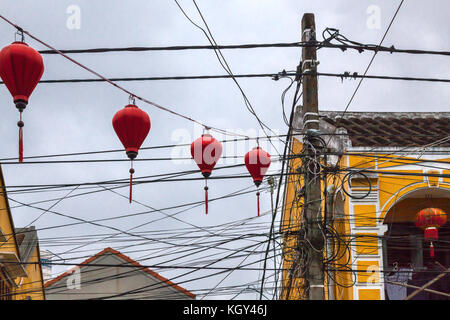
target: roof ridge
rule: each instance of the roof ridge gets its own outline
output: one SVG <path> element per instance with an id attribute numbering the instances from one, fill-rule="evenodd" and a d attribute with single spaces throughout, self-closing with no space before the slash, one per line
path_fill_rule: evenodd
<path id="1" fill-rule="evenodd" d="M 406 112 L 397 112 L 375 111 L 349 111 L 345 112 L 343 111 L 336 111 L 320 110 L 319 115 L 330 117 L 339 118 L 343 118 L 341 117 L 347 118 L 353 116 L 369 115 L 374 116 L 386 118 L 399 118 L 403 117 L 412 118 L 445 118 L 450 117 L 450 112 L 439 111 L 437 112 L 422 111 Z"/>

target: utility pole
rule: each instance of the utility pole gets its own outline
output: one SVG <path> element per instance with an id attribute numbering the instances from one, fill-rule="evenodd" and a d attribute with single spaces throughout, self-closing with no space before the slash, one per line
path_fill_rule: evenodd
<path id="1" fill-rule="evenodd" d="M 318 102 L 317 59 L 317 46 L 307 46 L 302 48 L 302 56 L 301 67 L 303 86 L 303 107 L 302 111 L 304 139 L 304 147 L 303 162 L 304 178 L 305 196 L 303 216 L 306 231 L 304 235 L 307 244 L 309 259 L 309 263 L 306 267 L 305 276 L 307 292 L 309 300 L 324 300 L 324 268 L 323 263 L 324 235 L 321 229 L 322 218 L 321 209 L 322 198 L 320 172 L 318 172 L 320 159 L 320 155 L 315 154 L 324 147 L 318 138 L 320 134 L 319 127 Z M 314 14 L 306 13 L 302 19 L 302 42 L 316 43 L 315 26 L 315 21 Z"/>

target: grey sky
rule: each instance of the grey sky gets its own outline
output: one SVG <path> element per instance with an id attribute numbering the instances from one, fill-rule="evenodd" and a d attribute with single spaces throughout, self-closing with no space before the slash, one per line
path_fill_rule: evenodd
<path id="1" fill-rule="evenodd" d="M 109 47 L 208 44 L 203 34 L 186 20 L 174 2 L 169 0 L 115 1 L 75 1 L 7 1 L 0 2 L 0 13 L 37 37 L 59 49 Z M 300 22 L 304 12 L 315 13 L 319 39 L 324 27 L 335 27 L 350 39 L 365 43 L 378 44 L 400 1 L 384 0 L 313 1 L 287 0 L 197 0 L 217 42 L 221 44 L 292 42 L 300 40 Z M 77 84 L 40 84 L 36 89 L 24 114 L 25 156 L 113 149 L 122 148 L 111 124 L 113 114 L 128 103 L 128 95 L 105 83 Z M 259 129 L 255 119 L 246 109 L 241 95 L 231 79 L 216 80 L 129 82 L 121 84 L 126 88 L 148 99 L 213 126 L 236 131 Z M 87 54 L 71 56 L 107 77 L 123 77 L 224 74 L 213 51 L 196 51 Z M 416 82 L 365 80 L 349 110 L 354 111 L 448 111 L 449 89 L 448 85 Z M 450 4 L 443 0 L 418 1 L 406 0 L 384 43 L 398 48 L 450 50 L 448 13 Z M 17 185 L 92 182 L 127 177 L 129 162 L 99 164 L 3 165 L 7 185 Z M 301 53 L 300 48 L 223 50 L 234 73 L 269 73 L 296 69 Z M 450 72 L 448 57 L 420 56 L 380 53 L 368 74 L 449 78 Z M 282 135 L 286 131 L 281 112 L 280 97 L 289 80 L 251 79 L 238 79 L 261 120 Z M 55 211 L 89 220 L 148 210 L 137 204 L 129 205 L 127 200 L 109 191 L 63 201 L 55 207 Z M 134 187 L 134 198 L 155 208 L 162 208 L 203 199 L 203 181 L 182 183 L 159 183 Z M 210 204 L 210 213 L 205 217 L 203 206 L 184 213 L 179 218 L 200 226 L 230 222 L 256 215 L 255 193 Z M 173 144 L 176 133 L 187 132 L 189 142 L 199 136 L 192 123 L 139 102 L 139 106 L 149 113 L 153 127 L 143 146 Z M 322 48 L 318 55 L 321 72 L 364 72 L 372 54 Z M 1 119 L 0 134 L 2 138 L 0 158 L 16 157 L 17 153 L 17 113 L 7 89 L 3 85 L 0 89 Z M 319 109 L 324 110 L 343 110 L 358 82 L 333 78 L 319 78 Z M 44 55 L 45 70 L 43 79 L 89 78 L 93 76 L 60 56 Z M 183 164 L 167 161 L 135 163 L 136 176 L 151 175 L 168 172 L 197 169 L 193 161 Z M 84 225 L 38 232 L 40 238 L 112 232 L 108 229 Z M 250 179 L 234 179 L 230 181 L 210 181 L 210 196 L 214 198 L 253 185 Z M 155 213 L 147 215 L 103 223 L 124 230 L 162 216 Z M 13 209 L 15 226 L 24 226 L 40 215 L 40 211 L 22 207 Z M 221 285 L 238 285 L 258 279 L 259 273 L 236 271 Z M 16 195 L 10 197 L 27 203 L 63 196 L 67 191 L 60 192 Z M 81 29 L 70 30 L 66 25 L 69 5 L 78 5 L 81 11 Z M 381 15 L 381 29 L 370 29 L 367 25 L 367 8 L 372 5 L 379 6 Z M 139 230 L 177 229 L 188 226 L 172 219 L 165 219 Z M 47 213 L 36 224 L 37 229 L 73 221 Z M 1 47 L 5 46 L 14 40 L 14 29 L 0 20 Z M 181 284 L 188 289 L 212 288 L 221 277 Z M 192 1 L 185 0 L 179 2 L 196 22 L 201 22 Z M 139 154 L 140 158 L 171 156 L 172 150 L 144 151 Z M 90 250 L 72 256 L 87 256 L 103 249 L 105 243 L 84 248 Z M 262 212 L 270 208 L 269 193 L 262 193 Z M 56 253 L 71 249 L 75 245 L 47 247 Z M 88 157 L 125 159 L 125 152 L 112 155 Z M 26 42 L 38 50 L 46 48 L 27 37 Z M 242 155 L 256 144 L 251 142 L 236 154 Z M 157 270 L 169 278 L 181 272 Z M 128 254 L 136 259 L 152 251 Z M 235 266 L 243 259 L 237 259 L 221 265 Z M 254 222 L 266 222 L 268 227 L 269 217 L 265 216 Z M 54 267 L 55 274 L 64 271 L 66 267 Z M 239 298 L 255 298 L 257 294 L 246 294 Z M 142 264 L 154 264 L 160 260 L 146 260 Z M 292 90 L 287 98 L 287 105 L 291 104 Z M 128 189 L 124 188 L 118 191 L 127 196 Z M 49 208 L 51 202 L 37 205 Z M 244 172 L 243 168 L 226 173 Z M 123 244 L 108 244 L 115 248 Z"/>

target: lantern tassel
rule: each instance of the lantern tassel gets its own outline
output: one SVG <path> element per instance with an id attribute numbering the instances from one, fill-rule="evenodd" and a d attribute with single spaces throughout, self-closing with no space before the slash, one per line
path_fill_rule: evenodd
<path id="1" fill-rule="evenodd" d="M 23 129 L 24 123 L 22 120 L 22 112 L 20 112 L 20 119 L 17 124 L 19 128 L 19 144 L 18 148 L 19 156 L 19 163 L 22 163 L 23 161 Z"/>
<path id="2" fill-rule="evenodd" d="M 19 129 L 19 162 L 22 163 L 23 161 L 23 131 L 21 126 Z"/>
<path id="3" fill-rule="evenodd" d="M 132 176 L 133 178 L 133 173 L 135 172 L 133 168 L 131 167 L 129 171 L 130 173 L 130 188 L 129 199 L 129 203 L 132 203 L 132 189 L 133 181 Z"/>
<path id="4" fill-rule="evenodd" d="M 259 190 L 256 194 L 257 196 L 257 214 L 259 218 L 260 215 L 260 193 Z"/>
<path id="5" fill-rule="evenodd" d="M 431 242 L 430 247 L 430 257 L 433 258 L 435 257 L 435 251 L 434 247 L 433 242 Z"/>
<path id="6" fill-rule="evenodd" d="M 207 181 L 205 178 L 205 182 L 206 184 L 204 188 L 205 192 L 205 214 L 208 214 L 208 189 L 209 189 L 207 185 Z"/>

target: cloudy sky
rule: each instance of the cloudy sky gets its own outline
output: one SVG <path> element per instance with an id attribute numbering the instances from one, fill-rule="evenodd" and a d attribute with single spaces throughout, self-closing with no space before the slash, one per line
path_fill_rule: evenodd
<path id="1" fill-rule="evenodd" d="M 173 0 L 95 1 L 5 0 L 0 3 L 0 13 L 38 38 L 59 49 L 81 49 L 105 47 L 204 45 L 209 44 L 203 33 L 189 22 Z M 218 44 L 293 42 L 301 40 L 300 24 L 303 13 L 315 13 L 318 38 L 326 27 L 336 28 L 349 39 L 370 44 L 379 43 L 400 1 L 384 0 L 332 0 L 198 0 L 198 4 Z M 129 204 L 127 199 L 109 191 L 69 198 L 58 203 L 54 200 L 33 204 L 41 209 L 53 209 L 41 216 L 42 210 L 19 205 L 12 200 L 29 203 L 58 198 L 70 192 L 70 188 L 52 192 L 14 194 L 10 187 L 10 202 L 16 227 L 25 226 L 40 217 L 34 224 L 40 230 L 41 248 L 59 254 L 83 244 L 89 245 L 62 256 L 76 263 L 110 245 L 149 266 L 165 260 L 151 257 L 161 245 L 137 239 L 141 246 L 122 248 L 131 242 L 104 242 L 88 244 L 90 239 L 55 242 L 58 237 L 117 233 L 109 228 L 85 224 L 48 229 L 43 228 L 77 222 L 56 212 L 89 221 L 147 211 L 150 207 L 159 209 L 203 200 L 203 181 L 143 184 L 134 188 L 134 198 L 143 204 Z M 100 83 L 41 84 L 35 89 L 24 115 L 24 149 L 27 156 L 119 149 L 122 147 L 111 125 L 113 115 L 128 103 L 128 95 L 108 84 Z M 210 80 L 123 82 L 125 88 L 152 101 L 212 126 L 251 135 L 257 134 L 259 127 L 255 118 L 246 108 L 241 94 L 231 79 Z M 225 74 L 213 52 L 208 50 L 129 53 L 73 54 L 73 58 L 107 77 L 133 77 Z M 445 84 L 375 80 L 365 80 L 348 111 L 448 111 L 449 89 Z M 449 50 L 448 2 L 441 0 L 419 1 L 406 0 L 385 40 L 383 45 L 412 49 Z M 219 225 L 254 217 L 256 213 L 255 194 L 250 194 L 210 203 L 210 212 L 206 217 L 202 205 L 175 216 L 152 222 L 176 211 L 170 210 L 103 222 L 105 226 L 127 230 L 149 221 L 146 226 L 132 231 L 174 230 Z M 129 162 L 48 164 L 3 164 L 3 168 L 7 186 L 23 186 L 39 184 L 74 184 L 127 178 Z M 301 55 L 301 48 L 266 48 L 246 50 L 224 50 L 223 54 L 234 73 L 276 73 L 284 70 L 295 70 Z M 447 57 L 379 53 L 368 74 L 380 75 L 448 78 L 450 67 Z M 287 128 L 283 121 L 280 97 L 290 80 L 238 79 L 259 117 L 276 133 L 285 134 Z M 137 104 L 151 116 L 152 127 L 143 147 L 187 143 L 197 138 L 202 130 L 190 122 L 142 103 Z M 321 49 L 318 54 L 320 72 L 342 73 L 346 71 L 363 73 L 373 53 L 342 52 L 335 49 Z M 0 159 L 17 157 L 17 113 L 6 87 L 0 86 L 1 121 Z M 319 110 L 344 110 L 358 82 L 333 78 L 319 78 Z M 91 74 L 58 55 L 44 55 L 45 72 L 42 79 L 94 78 Z M 135 162 L 136 177 L 197 169 L 193 161 L 165 161 Z M 210 197 L 219 197 L 252 186 L 251 179 L 210 180 Z M 226 278 L 219 286 L 245 285 L 260 278 L 260 272 L 236 271 Z M 173 157 L 189 157 L 188 148 L 178 148 L 142 151 L 138 158 Z M 213 288 L 226 274 L 190 282 L 181 285 L 192 290 Z M 0 20 L 1 47 L 14 41 L 14 28 Z M 240 156 L 256 145 L 253 141 L 228 148 L 226 154 Z M 181 0 L 180 4 L 194 21 L 202 24 L 192 0 Z M 126 159 L 125 152 L 63 159 Z M 269 215 L 250 221 L 264 226 L 257 232 L 269 232 Z M 261 202 L 262 211 L 270 210 L 270 194 L 264 191 Z M 273 156 L 282 151 L 282 144 L 274 141 L 277 150 L 263 144 Z M 232 267 L 242 262 L 242 257 L 216 265 Z M 186 271 L 156 270 L 170 278 Z M 47 48 L 27 37 L 25 41 L 39 51 Z M 203 271 L 184 277 L 180 281 L 192 279 L 209 273 Z M 247 293 L 238 297 L 252 299 L 258 297 L 256 293 Z M 245 168 L 239 168 L 222 174 L 245 173 Z M 55 275 L 68 268 L 61 266 L 53 269 Z M 115 191 L 125 196 L 129 190 L 125 187 Z M 247 243 L 233 243 L 229 248 L 235 249 Z M 171 265 L 181 265 L 185 260 L 174 260 Z M 293 91 L 289 91 L 287 101 L 290 106 Z M 221 164 L 241 163 L 239 159 Z M 72 196 L 87 190 L 74 190 Z M 220 141 L 227 137 L 214 134 Z M 226 296 L 212 296 L 206 298 L 226 298 Z M 202 261 L 202 255 L 191 257 Z M 134 237 L 123 236 L 124 241 Z"/>

